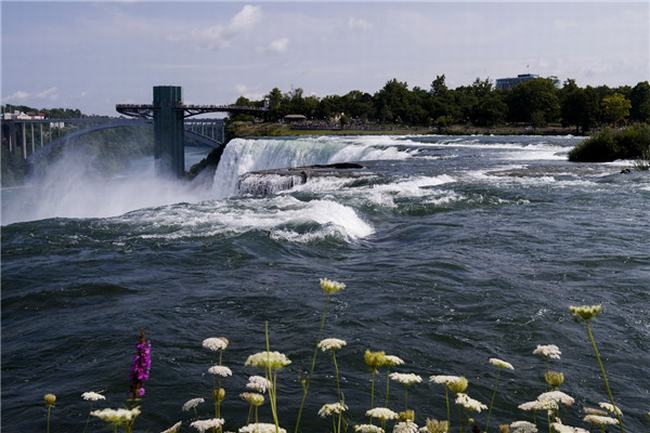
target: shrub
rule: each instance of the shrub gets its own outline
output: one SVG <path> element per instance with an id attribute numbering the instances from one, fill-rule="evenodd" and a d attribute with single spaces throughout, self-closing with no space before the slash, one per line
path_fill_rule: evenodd
<path id="1" fill-rule="evenodd" d="M 574 149 L 569 152 L 569 160 L 575 162 L 604 162 L 613 161 L 617 159 L 641 159 L 643 154 L 650 151 L 650 124 L 635 124 L 627 128 L 620 130 L 615 130 L 607 128 L 594 135 L 577 145 Z"/>

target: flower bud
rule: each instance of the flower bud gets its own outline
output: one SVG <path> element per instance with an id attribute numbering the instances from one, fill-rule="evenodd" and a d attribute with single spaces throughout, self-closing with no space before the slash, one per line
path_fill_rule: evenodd
<path id="1" fill-rule="evenodd" d="M 213 391 L 213 396 L 214 400 L 218 402 L 222 402 L 225 398 L 226 393 L 224 388 L 218 388 Z"/>
<path id="2" fill-rule="evenodd" d="M 399 412 L 399 417 L 400 421 L 414 421 L 415 419 L 415 414 L 414 410 L 404 410 L 406 411 Z"/>
<path id="3" fill-rule="evenodd" d="M 500 426 L 499 424 L 499 429 L 500 433 L 510 433 L 510 426 L 507 424 L 501 424 Z"/>
<path id="4" fill-rule="evenodd" d="M 56 395 L 49 393 L 44 395 L 44 400 L 46 405 L 49 406 L 54 406 L 54 405 L 56 401 Z"/>
<path id="5" fill-rule="evenodd" d="M 449 382 L 447 386 L 450 390 L 456 394 L 465 392 L 468 386 L 468 380 L 464 377 L 460 377 L 455 380 L 451 382 Z"/>
<path id="6" fill-rule="evenodd" d="M 546 371 L 544 375 L 545 380 L 547 384 L 553 388 L 557 388 L 558 387 L 564 383 L 564 375 L 562 372 L 550 371 Z"/>

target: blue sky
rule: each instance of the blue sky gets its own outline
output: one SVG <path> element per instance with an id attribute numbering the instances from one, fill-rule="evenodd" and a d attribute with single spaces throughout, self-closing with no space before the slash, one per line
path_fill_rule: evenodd
<path id="1" fill-rule="evenodd" d="M 527 72 L 575 78 L 579 84 L 632 84 L 650 78 L 650 3 L 442 3 L 403 3 L 225 2 L 8 2 L 2 1 L 2 101 L 42 107 L 64 106 L 79 108 L 88 113 L 115 114 L 114 105 L 121 102 L 150 102 L 152 85 L 174 84 L 183 86 L 185 103 L 229 103 L 241 95 L 259 97 L 275 86 L 285 90 L 301 86 L 307 94 L 324 95 L 358 89 L 373 92 L 393 77 L 427 89 L 436 75 L 444 73 L 451 87 L 472 82 L 477 77 L 494 79 Z"/>

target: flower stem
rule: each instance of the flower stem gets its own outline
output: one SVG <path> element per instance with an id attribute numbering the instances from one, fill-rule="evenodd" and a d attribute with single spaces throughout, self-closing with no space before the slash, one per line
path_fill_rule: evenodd
<path id="1" fill-rule="evenodd" d="M 385 407 L 389 407 L 388 405 L 389 401 L 390 387 L 390 379 L 389 377 L 390 371 L 391 370 L 387 369 L 386 374 L 386 392 L 385 403 Z"/>
<path id="2" fill-rule="evenodd" d="M 86 421 L 84 428 L 82 433 L 85 433 L 88 427 L 90 420 L 90 412 L 92 412 L 93 408 L 93 404 L 91 404 L 91 407 L 88 415 Z"/>
<path id="3" fill-rule="evenodd" d="M 324 310 L 321 314 L 321 318 L 319 332 L 315 345 L 310 368 L 307 378 L 305 379 L 305 383 L 303 387 L 303 393 L 294 428 L 294 433 L 298 433 L 301 419 L 309 388 L 311 378 L 314 372 L 318 351 L 318 344 L 322 337 L 329 309 L 330 296 L 326 294 Z"/>
<path id="4" fill-rule="evenodd" d="M 270 403 L 275 426 L 276 433 L 279 433 L 279 421 L 277 413 L 277 400 L 276 402 L 277 394 L 277 372 L 272 371 L 269 364 L 266 369 L 267 380 L 271 380 L 271 387 L 269 390 Z M 268 321 L 265 321 L 265 338 L 266 348 L 267 352 L 270 352 L 270 341 L 268 327 Z"/>
<path id="5" fill-rule="evenodd" d="M 405 411 L 408 410 L 408 388 L 406 385 L 404 388 L 404 409 Z"/>
<path id="6" fill-rule="evenodd" d="M 487 418 L 485 429 L 485 433 L 488 433 L 490 419 L 492 410 L 493 410 L 495 398 L 498 390 L 501 369 L 498 369 L 497 372 L 496 380 L 494 389 L 491 398 L 490 405 Z"/>
<path id="7" fill-rule="evenodd" d="M 446 403 L 447 419 L 448 422 L 451 422 L 450 415 L 450 405 L 448 391 L 449 391 L 447 386 L 445 383 L 445 399 Z"/>
<path id="8" fill-rule="evenodd" d="M 343 403 L 343 399 L 340 384 L 340 375 L 336 357 L 336 351 L 332 350 L 333 363 L 335 368 L 335 374 L 338 397 L 339 402 Z"/>
<path id="9" fill-rule="evenodd" d="M 371 401 L 370 408 L 374 408 L 374 399 L 375 383 L 375 379 L 377 372 L 377 370 L 373 369 L 371 373 L 371 384 L 370 393 Z"/>
<path id="10" fill-rule="evenodd" d="M 50 422 L 52 405 L 48 405 L 48 409 L 46 423 L 46 433 L 50 433 Z"/>
<path id="11" fill-rule="evenodd" d="M 592 345 L 596 358 L 597 362 L 599 366 L 601 375 L 603 379 L 606 391 L 611 404 L 615 407 L 616 406 L 605 369 L 596 341 L 594 337 L 590 321 L 586 319 L 585 323 L 590 341 Z M 624 433 L 622 418 L 616 411 L 615 414 L 621 433 Z"/>

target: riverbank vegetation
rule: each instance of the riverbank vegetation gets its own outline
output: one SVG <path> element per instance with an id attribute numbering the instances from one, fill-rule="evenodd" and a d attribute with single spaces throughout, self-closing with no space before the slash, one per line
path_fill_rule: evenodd
<path id="1" fill-rule="evenodd" d="M 619 159 L 633 159 L 639 161 L 634 165 L 640 169 L 644 169 L 648 164 L 643 162 L 650 160 L 650 124 L 641 124 L 639 123 L 623 129 L 618 129 L 606 128 L 590 137 L 586 140 L 580 143 L 569 152 L 569 160 L 576 162 L 602 162 L 613 161 Z"/>
<path id="2" fill-rule="evenodd" d="M 417 87 L 410 88 L 407 83 L 392 79 L 373 94 L 354 89 L 343 95 L 305 96 L 303 90 L 298 88 L 286 93 L 277 88 L 272 89 L 262 100 L 251 100 L 241 96 L 235 103 L 240 105 L 268 106 L 269 110 L 265 119 L 268 123 L 280 121 L 287 115 L 294 114 L 305 115 L 306 121 L 296 125 L 294 129 L 309 127 L 316 129 L 373 129 L 377 126 L 388 125 L 426 127 L 442 133 L 462 127 L 493 128 L 499 126 L 508 126 L 512 128 L 528 128 L 529 133 L 548 126 L 571 128 L 573 132 L 583 134 L 595 128 L 606 126 L 616 127 L 633 122 L 650 122 L 650 84 L 646 81 L 630 86 L 609 87 L 604 85 L 580 87 L 574 80 L 568 78 L 560 88 L 551 79 L 537 78 L 523 82 L 507 90 L 496 89 L 489 79 L 476 79 L 472 84 L 451 88 L 447 87 L 445 75 L 435 77 L 428 89 Z M 235 116 L 232 120 L 253 120 L 244 116 Z"/>
<path id="3" fill-rule="evenodd" d="M 602 382 L 602 393 L 600 397 L 591 396 L 588 406 L 577 407 L 576 401 L 583 400 L 583 396 L 572 396 L 565 392 L 565 374 L 558 370 L 562 350 L 554 344 L 541 344 L 530 350 L 530 365 L 515 365 L 499 357 L 494 357 L 485 362 L 486 373 L 469 378 L 446 371 L 418 371 L 412 360 L 404 360 L 397 354 L 389 354 L 337 338 L 328 332 L 329 307 L 338 294 L 346 288 L 345 284 L 321 278 L 320 286 L 323 296 L 323 305 L 307 370 L 300 374 L 301 393 L 290 389 L 286 379 L 293 357 L 277 351 L 271 339 L 268 321 L 264 326 L 264 346 L 260 352 L 250 355 L 242 367 L 230 369 L 227 365 L 227 350 L 231 342 L 224 336 L 208 337 L 200 345 L 212 355 L 213 364 L 204 366 L 211 379 L 210 393 L 202 396 L 194 392 L 186 402 L 178 401 L 178 421 L 162 433 L 189 431 L 221 433 L 238 429 L 238 433 L 300 433 L 302 416 L 322 419 L 321 429 L 337 433 L 449 433 L 492 432 L 511 433 L 589 433 L 589 429 L 624 433 L 626 412 L 617 405 L 594 333 L 593 322 L 604 311 L 601 305 L 570 306 L 568 313 L 586 330 L 585 347 L 571 349 L 582 351 L 585 357 L 593 357 L 595 365 L 591 370 L 585 362 L 581 367 L 586 378 L 571 378 L 579 384 L 598 373 Z M 129 377 L 128 398 L 124 407 L 95 409 L 94 403 L 114 405 L 101 393 L 90 390 L 81 394 L 81 398 L 91 403 L 84 431 L 97 419 L 115 432 L 133 433 L 145 396 L 145 383 L 150 377 L 152 345 L 140 331 Z M 341 365 L 337 356 L 342 351 L 356 351 L 366 368 L 369 386 L 361 391 L 368 396 L 353 401 L 347 397 L 346 383 L 342 378 L 347 366 Z M 427 373 L 432 394 L 440 395 L 439 405 L 427 409 L 427 413 L 416 413 L 409 401 L 409 392 L 412 388 L 425 386 Z M 516 377 L 520 370 L 530 371 L 531 365 L 536 365 L 540 377 L 539 392 L 516 390 Z M 506 391 L 520 400 L 517 410 L 508 416 L 492 416 L 494 408 L 503 404 L 502 396 Z M 327 394 L 335 396 L 315 413 L 304 413 L 305 402 L 317 392 L 321 398 Z M 292 420 L 286 419 L 286 411 L 280 411 L 279 404 L 286 403 L 287 395 L 300 396 L 300 407 Z M 46 431 L 50 432 L 50 424 L 57 400 L 54 394 L 49 393 L 44 396 L 46 413 Z M 310 389 L 311 381 L 318 367 L 329 379 L 325 389 Z M 479 400 L 472 386 L 476 382 L 491 382 L 489 397 Z M 248 414 L 245 419 L 230 414 L 237 405 L 247 408 Z M 251 374 L 246 383 L 232 376 Z M 245 383 L 242 389 L 233 388 L 232 382 Z M 317 364 L 318 356 L 326 358 Z M 183 398 L 175 395 L 169 398 Z"/>

